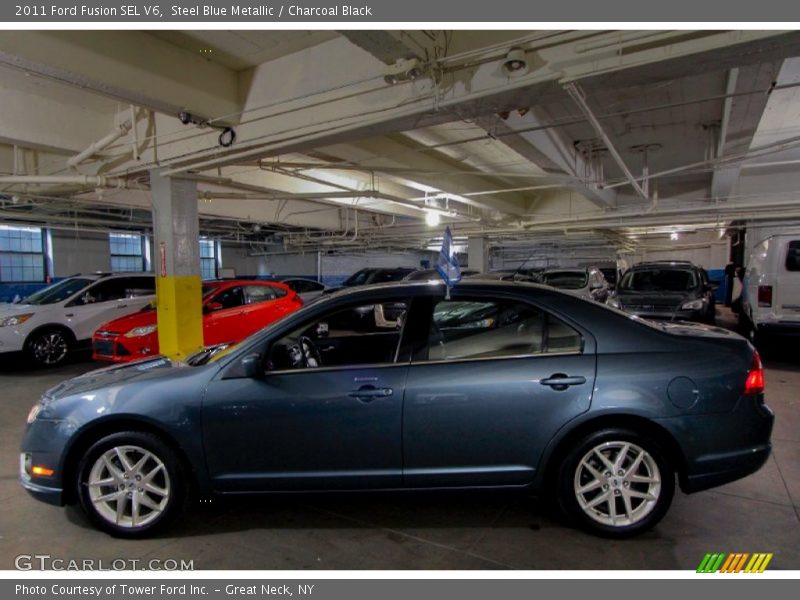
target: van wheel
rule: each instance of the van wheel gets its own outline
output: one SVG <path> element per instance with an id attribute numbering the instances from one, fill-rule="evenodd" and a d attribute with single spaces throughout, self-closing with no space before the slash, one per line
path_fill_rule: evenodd
<path id="1" fill-rule="evenodd" d="M 633 536 L 651 528 L 661 520 L 670 506 L 675 490 L 674 472 L 661 449 L 651 440 L 626 429 L 606 429 L 591 434 L 578 443 L 566 456 L 558 473 L 557 488 L 560 507 L 575 522 L 590 532 L 604 537 L 621 538 Z"/>
<path id="2" fill-rule="evenodd" d="M 73 344 L 73 339 L 70 333 L 63 329 L 59 328 L 50 328 L 36 332 L 29 337 L 25 345 L 25 352 L 33 361 L 37 366 L 44 367 L 52 367 L 62 364 L 68 356 Z"/>

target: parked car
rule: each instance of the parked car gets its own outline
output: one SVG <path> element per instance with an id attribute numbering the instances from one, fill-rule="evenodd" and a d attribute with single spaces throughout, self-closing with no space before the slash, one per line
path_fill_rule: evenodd
<path id="1" fill-rule="evenodd" d="M 599 269 L 602 272 L 607 283 L 610 291 L 614 291 L 617 283 L 619 279 L 619 271 L 617 267 L 604 267 Z"/>
<path id="2" fill-rule="evenodd" d="M 577 296 L 603 303 L 607 300 L 610 290 L 603 274 L 600 270 L 594 267 L 585 268 L 556 268 L 546 269 L 540 277 L 543 284 L 562 290 Z"/>
<path id="3" fill-rule="evenodd" d="M 296 277 L 285 277 L 278 280 L 291 289 L 306 303 L 313 301 L 323 294 L 327 287 L 326 285 L 312 279 Z"/>
<path id="4" fill-rule="evenodd" d="M 417 269 L 408 267 L 397 267 L 395 268 L 367 268 L 361 269 L 346 279 L 340 286 L 330 287 L 323 292 L 324 295 L 346 288 L 372 284 L 403 280 L 407 275 L 417 271 Z"/>
<path id="5" fill-rule="evenodd" d="M 800 335 L 800 233 L 771 236 L 755 246 L 747 265 L 743 282 L 741 320 L 744 329 L 753 340 L 772 335 Z"/>
<path id="6" fill-rule="evenodd" d="M 660 319 L 698 321 L 713 324 L 715 320 L 715 293 L 716 285 L 711 283 L 705 270 L 689 262 L 677 261 L 644 262 L 633 266 L 624 274 L 615 291 L 608 301 L 609 305 L 641 317 Z"/>
<path id="7" fill-rule="evenodd" d="M 507 271 L 493 271 L 486 273 L 477 273 L 466 276 L 469 279 L 473 280 L 496 281 L 512 281 L 532 283 L 540 283 L 540 279 L 537 277 L 523 272 Z"/>
<path id="8" fill-rule="evenodd" d="M 442 280 L 441 276 L 436 269 L 418 269 L 409 273 L 403 277 L 403 281 L 432 281 L 437 282 Z M 461 272 L 462 277 L 466 277 L 479 274 L 479 271 L 467 269 L 462 269 Z"/>
<path id="9" fill-rule="evenodd" d="M 203 286 L 203 338 L 206 346 L 237 342 L 269 324 L 298 309 L 303 303 L 299 296 L 287 286 L 278 282 L 254 280 L 223 280 L 212 282 L 205 282 Z M 159 354 L 157 327 L 157 312 L 154 305 L 146 310 L 105 323 L 98 328 L 92 337 L 93 358 L 100 361 L 129 362 Z"/>
<path id="10" fill-rule="evenodd" d="M 229 348 L 207 350 L 179 364 L 162 357 L 98 370 L 62 383 L 46 392 L 31 410 L 21 447 L 20 482 L 35 498 L 55 504 L 78 502 L 96 527 L 119 537 L 149 536 L 178 515 L 189 492 L 204 498 L 250 493 L 502 487 L 555 494 L 561 507 L 577 524 L 604 536 L 624 537 L 654 526 L 668 510 L 677 481 L 684 492 L 695 492 L 733 481 L 758 470 L 769 457 L 773 414 L 764 402 L 763 373 L 758 355 L 746 339 L 734 333 L 702 325 L 650 322 L 542 285 L 464 280 L 445 298 L 444 284 L 406 282 L 362 287 L 327 296 Z"/>
<path id="11" fill-rule="evenodd" d="M 88 346 L 93 332 L 100 324 L 113 318 L 137 312 L 153 300 L 155 292 L 155 280 L 152 274 L 131 274 L 94 273 L 68 277 L 29 296 L 14 304 L 0 304 L 0 354 L 23 351 L 35 365 L 46 367 L 56 366 L 64 362 L 72 349 L 82 345 Z"/>

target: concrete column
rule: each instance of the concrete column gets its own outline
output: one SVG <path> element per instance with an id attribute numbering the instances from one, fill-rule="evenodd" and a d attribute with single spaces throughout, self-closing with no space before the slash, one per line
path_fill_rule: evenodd
<path id="1" fill-rule="evenodd" d="M 477 270 L 483 273 L 489 272 L 489 254 L 487 240 L 483 237 L 470 237 L 468 240 L 468 269 Z"/>
<path id="2" fill-rule="evenodd" d="M 160 352 L 170 358 L 181 359 L 203 348 L 202 299 L 199 248 L 199 226 L 196 181 L 191 180 L 165 177 L 157 170 L 150 170 L 153 213 L 154 247 L 152 262 L 156 277 L 158 339 Z"/>

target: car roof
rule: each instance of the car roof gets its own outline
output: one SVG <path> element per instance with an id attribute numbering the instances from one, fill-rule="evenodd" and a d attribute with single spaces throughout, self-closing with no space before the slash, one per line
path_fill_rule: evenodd
<path id="1" fill-rule="evenodd" d="M 249 285 L 278 287 L 282 289 L 290 289 L 286 285 L 278 281 L 274 280 L 242 279 L 208 280 L 203 282 L 203 287 L 206 287 L 214 289 L 239 286 L 244 285 Z"/>
<path id="2" fill-rule="evenodd" d="M 629 270 L 640 270 L 659 268 L 681 269 L 685 270 L 699 269 L 702 268 L 688 261 L 653 261 L 651 262 L 642 262 L 632 266 Z"/>

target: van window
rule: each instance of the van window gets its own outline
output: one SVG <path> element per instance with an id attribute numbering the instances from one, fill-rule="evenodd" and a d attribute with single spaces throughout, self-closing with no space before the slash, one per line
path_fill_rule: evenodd
<path id="1" fill-rule="evenodd" d="M 787 254 L 785 264 L 787 271 L 800 271 L 800 240 L 791 240 L 787 246 Z"/>

